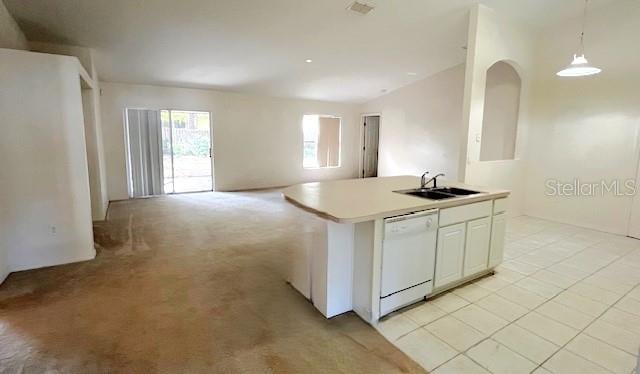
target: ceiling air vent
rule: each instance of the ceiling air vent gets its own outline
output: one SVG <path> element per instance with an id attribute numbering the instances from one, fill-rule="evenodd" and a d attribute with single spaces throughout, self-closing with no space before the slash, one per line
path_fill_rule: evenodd
<path id="1" fill-rule="evenodd" d="M 358 2 L 359 1 L 355 1 L 346 9 L 348 9 L 359 14 L 364 15 L 368 14 L 370 11 L 374 9 L 374 6 Z"/>

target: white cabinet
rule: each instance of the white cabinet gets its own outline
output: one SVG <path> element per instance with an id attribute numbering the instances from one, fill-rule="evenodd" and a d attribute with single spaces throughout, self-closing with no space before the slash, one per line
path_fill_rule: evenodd
<path id="1" fill-rule="evenodd" d="M 438 231 L 435 278 L 434 286 L 439 287 L 458 280 L 462 278 L 462 267 L 464 258 L 465 240 L 466 222 L 441 228 Z"/>
<path id="2" fill-rule="evenodd" d="M 497 199 L 453 207 L 440 210 L 440 225 L 436 253 L 435 288 L 442 290 L 463 279 L 471 279 L 474 275 L 481 274 L 501 263 L 504 247 L 506 199 Z"/>
<path id="3" fill-rule="evenodd" d="M 490 246 L 489 261 L 488 267 L 494 267 L 498 265 L 502 262 L 503 258 L 504 248 L 506 229 L 506 214 L 504 213 L 493 215 Z"/>
<path id="4" fill-rule="evenodd" d="M 464 259 L 464 267 L 463 276 L 469 276 L 487 269 L 491 228 L 491 217 L 484 217 L 486 218 L 477 219 L 466 223 L 466 241 Z"/>
<path id="5" fill-rule="evenodd" d="M 507 209 L 508 202 L 508 198 L 502 198 L 494 200 L 493 211 L 494 216 L 495 214 L 504 213 Z"/>

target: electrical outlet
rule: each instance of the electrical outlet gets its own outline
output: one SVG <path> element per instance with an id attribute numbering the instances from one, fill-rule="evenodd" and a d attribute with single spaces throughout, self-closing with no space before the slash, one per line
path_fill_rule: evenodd
<path id="1" fill-rule="evenodd" d="M 57 231 L 57 227 L 54 225 L 50 225 L 49 228 L 49 230 L 52 235 L 56 235 Z"/>
<path id="2" fill-rule="evenodd" d="M 475 139 L 476 143 L 480 143 L 481 139 L 481 135 L 480 134 L 476 134 L 476 138 Z"/>

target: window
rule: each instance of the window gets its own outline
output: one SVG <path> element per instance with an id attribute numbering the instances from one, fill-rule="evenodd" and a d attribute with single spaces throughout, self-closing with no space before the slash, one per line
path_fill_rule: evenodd
<path id="1" fill-rule="evenodd" d="M 340 165 L 340 144 L 341 120 L 339 117 L 320 115 L 304 115 L 303 120 L 303 168 L 314 168 L 337 167 Z"/>

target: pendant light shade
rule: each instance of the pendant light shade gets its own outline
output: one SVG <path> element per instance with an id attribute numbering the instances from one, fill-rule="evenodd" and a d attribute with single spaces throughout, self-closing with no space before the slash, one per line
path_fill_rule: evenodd
<path id="1" fill-rule="evenodd" d="M 597 74 L 601 72 L 601 69 L 590 65 L 584 55 L 579 56 L 574 54 L 573 60 L 569 66 L 555 74 L 562 77 L 574 77 L 587 76 Z"/>
<path id="2" fill-rule="evenodd" d="M 584 50 L 584 34 L 587 12 L 588 0 L 585 0 L 582 28 L 580 36 L 580 54 L 574 54 L 572 62 L 564 69 L 556 73 L 557 76 L 564 77 L 577 77 L 594 75 L 600 73 L 601 69 L 590 65 L 585 57 Z"/>

